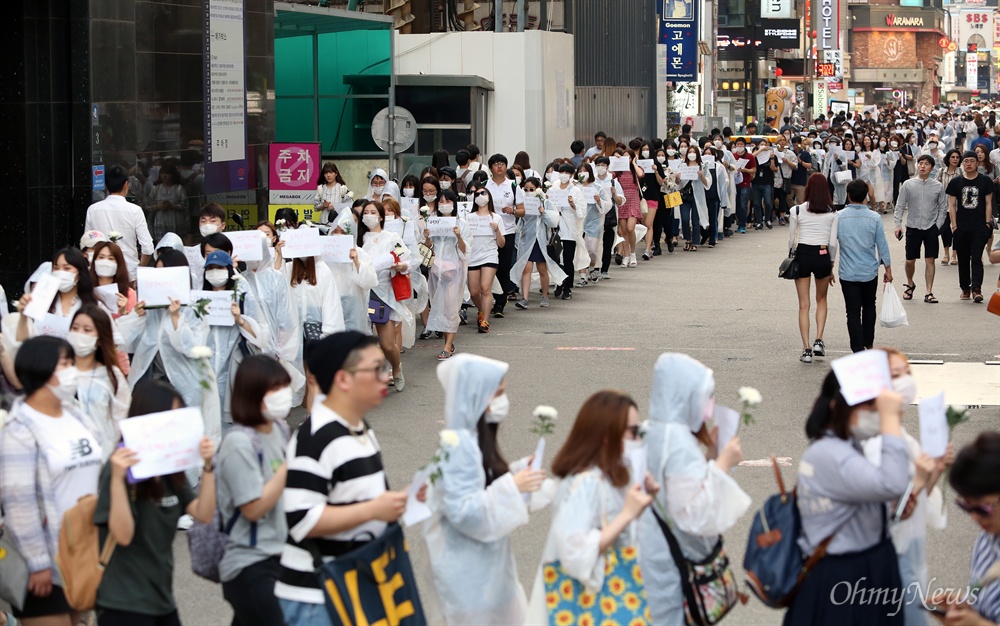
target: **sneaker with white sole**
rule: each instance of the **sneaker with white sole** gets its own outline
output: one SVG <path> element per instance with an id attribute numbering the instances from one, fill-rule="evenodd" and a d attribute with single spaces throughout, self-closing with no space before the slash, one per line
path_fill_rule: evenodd
<path id="1" fill-rule="evenodd" d="M 539 306 L 543 308 L 545 308 L 549 306 L 549 298 L 546 296 L 542 296 Z"/>
<path id="2" fill-rule="evenodd" d="M 607 272 L 601 272 L 600 274 L 600 278 L 606 280 L 610 280 L 611 278 L 610 274 Z"/>
<path id="3" fill-rule="evenodd" d="M 399 374 L 394 377 L 394 387 L 396 392 L 400 392 L 404 390 L 405 386 L 405 381 L 404 376 L 401 371 Z"/>
<path id="4" fill-rule="evenodd" d="M 529 301 L 526 299 L 522 299 L 515 302 L 515 307 L 519 309 L 527 309 L 529 306 Z"/>
<path id="5" fill-rule="evenodd" d="M 810 349 L 804 349 L 800 357 L 800 361 L 804 363 L 812 363 L 813 359 L 813 351 Z"/>
<path id="6" fill-rule="evenodd" d="M 178 518 L 177 525 L 177 529 L 182 531 L 186 531 L 190 529 L 193 525 L 194 521 L 192 515 L 184 514 Z"/>
<path id="7" fill-rule="evenodd" d="M 584 277 L 581 276 L 578 280 L 576 284 L 577 287 L 584 287 L 588 286 L 588 280 Z"/>
<path id="8" fill-rule="evenodd" d="M 825 344 L 822 339 L 816 339 L 813 345 L 812 352 L 814 356 L 820 357 L 825 356 Z"/>

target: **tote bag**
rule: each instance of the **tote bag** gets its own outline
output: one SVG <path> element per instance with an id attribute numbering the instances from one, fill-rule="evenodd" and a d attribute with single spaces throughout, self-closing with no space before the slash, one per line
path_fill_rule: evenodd
<path id="1" fill-rule="evenodd" d="M 29 570 L 26 562 L 16 548 L 11 534 L 4 527 L 2 520 L 2 512 L 0 512 L 0 598 L 11 604 L 15 608 L 21 611 L 26 597 L 29 578 Z"/>
<path id="2" fill-rule="evenodd" d="M 613 548 L 605 553 L 605 572 L 603 586 L 596 592 L 587 590 L 581 582 L 565 573 L 559 561 L 542 564 L 547 614 L 551 625 L 566 626 L 587 623 L 598 624 L 619 624 L 623 626 L 643 626 L 652 624 L 638 560 L 636 547 Z"/>

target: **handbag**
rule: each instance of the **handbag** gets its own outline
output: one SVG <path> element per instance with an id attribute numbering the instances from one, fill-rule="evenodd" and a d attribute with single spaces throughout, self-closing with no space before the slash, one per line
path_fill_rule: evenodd
<path id="1" fill-rule="evenodd" d="M 368 305 L 368 317 L 371 322 L 377 324 L 385 324 L 390 320 L 391 312 L 391 307 L 374 293 L 375 292 L 371 290 Z"/>
<path id="2" fill-rule="evenodd" d="M 692 184 L 690 183 L 681 188 L 679 192 L 681 197 L 682 203 L 687 203 L 692 204 L 695 202 Z"/>
<path id="3" fill-rule="evenodd" d="M 27 588 L 30 575 L 26 561 L 17 550 L 11 535 L 0 521 L 0 598 L 19 610 L 23 608 L 27 593 Z"/>
<path id="4" fill-rule="evenodd" d="M 394 297 L 397 302 L 401 302 L 412 298 L 412 285 L 408 275 L 397 272 L 395 272 L 390 279 Z M 396 263 L 400 262 L 399 256 L 393 251 L 392 255 Z"/>
<path id="5" fill-rule="evenodd" d="M 303 335 L 306 342 L 322 340 L 322 323 L 318 322 L 303 322 L 302 326 L 303 330 Z"/>
<path id="6" fill-rule="evenodd" d="M 641 198 L 639 204 L 641 216 L 646 216 L 648 213 L 648 204 L 647 199 Z"/>
<path id="7" fill-rule="evenodd" d="M 558 227 L 550 229 L 547 245 L 550 252 L 550 256 L 557 261 L 560 255 L 561 255 L 563 246 Z"/>
<path id="8" fill-rule="evenodd" d="M 403 532 L 398 523 L 391 523 L 381 536 L 324 564 L 312 547 L 317 574 L 331 621 L 335 624 L 393 624 L 401 626 L 426 626 L 426 622 Z"/>
<path id="9" fill-rule="evenodd" d="M 991 297 L 988 303 L 987 307 L 987 311 L 992 314 L 1000 316 L 1000 285 L 997 290 Z"/>
<path id="10" fill-rule="evenodd" d="M 419 253 L 421 258 L 420 263 L 421 266 L 429 269 L 433 265 L 434 257 L 433 249 L 421 242 L 417 244 Z"/>
<path id="11" fill-rule="evenodd" d="M 674 208 L 681 205 L 683 202 L 681 193 L 678 191 L 673 191 L 665 194 L 665 206 L 668 208 Z"/>
<path id="12" fill-rule="evenodd" d="M 789 256 L 783 260 L 779 266 L 778 275 L 781 278 L 793 280 L 799 277 L 799 262 L 796 257 L 794 249 L 789 251 Z"/>
<path id="13" fill-rule="evenodd" d="M 653 506 L 653 513 L 668 543 L 672 557 L 679 570 L 683 595 L 686 624 L 690 626 L 709 626 L 717 623 L 740 601 L 745 602 L 745 597 L 739 593 L 737 583 L 722 541 L 721 536 L 707 558 L 697 561 L 690 560 L 684 555 L 677 539 L 667 523 Z"/>
<path id="14" fill-rule="evenodd" d="M 643 626 L 653 623 L 647 605 L 646 594 L 635 547 L 612 548 L 604 554 L 605 562 L 604 582 L 600 590 L 595 592 L 587 590 L 583 583 L 565 573 L 559 561 L 544 563 L 542 567 L 545 590 L 546 609 L 550 624 L 570 624 L 587 623 L 585 619 L 588 613 L 593 618 L 600 614 L 600 622 L 589 622 L 595 624 L 607 621 L 617 624 Z"/>

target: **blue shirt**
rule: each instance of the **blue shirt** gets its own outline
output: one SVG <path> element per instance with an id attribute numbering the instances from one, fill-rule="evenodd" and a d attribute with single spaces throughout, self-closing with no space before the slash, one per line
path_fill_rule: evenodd
<path id="1" fill-rule="evenodd" d="M 889 250 L 880 215 L 864 205 L 856 204 L 849 204 L 839 213 L 837 237 L 840 253 L 839 279 L 854 282 L 866 282 L 877 278 L 880 261 L 887 267 L 891 266 Z"/>
<path id="2" fill-rule="evenodd" d="M 994 149 L 993 143 L 991 139 L 988 137 L 981 136 L 971 142 L 970 149 L 975 150 L 976 145 L 983 145 L 986 150 L 987 150 L 987 154 Z"/>

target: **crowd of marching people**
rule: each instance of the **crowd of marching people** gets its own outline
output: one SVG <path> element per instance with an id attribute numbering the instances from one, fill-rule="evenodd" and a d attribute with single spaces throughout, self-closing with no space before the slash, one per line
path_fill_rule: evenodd
<path id="1" fill-rule="evenodd" d="M 684 354 L 663 354 L 655 365 L 647 422 L 628 392 L 605 390 L 588 397 L 546 472 L 542 455 L 507 462 L 497 432 L 508 413 L 507 364 L 458 350 L 473 338 L 517 311 L 572 299 L 620 272 L 663 263 L 662 253 L 697 252 L 754 231 L 786 225 L 795 259 L 803 363 L 825 354 L 826 295 L 838 263 L 853 353 L 873 352 L 876 279 L 893 280 L 881 213 L 894 212 L 896 238 L 907 236 L 904 299 L 913 298 L 916 260 L 925 250 L 925 303 L 934 304 L 935 266 L 957 264 L 961 299 L 983 302 L 983 252 L 993 237 L 1000 163 L 995 114 L 960 107 L 916 115 L 892 109 L 819 119 L 810 127 L 712 132 L 622 143 L 597 132 L 593 148 L 575 141 L 572 154 L 534 170 L 528 154 L 483 156 L 473 145 L 397 181 L 376 168 L 365 191 L 349 189 L 334 162 L 324 163 L 310 219 L 287 207 L 256 226 L 249 243 L 228 230 L 226 209 L 211 203 L 198 209 L 198 235 L 187 234 L 168 163 L 150 190 L 152 213 L 126 201 L 135 178 L 119 165 L 106 168 L 107 198 L 90 206 L 79 247 L 64 247 L 34 272 L 0 327 L 2 390 L 15 399 L 0 431 L 1 597 L 14 607 L 0 625 L 73 626 L 93 615 L 99 625 L 179 625 L 173 586 L 172 543 L 178 528 L 217 542 L 218 552 L 191 550 L 197 573 L 219 583 L 237 624 L 352 624 L 351 615 L 422 616 L 447 624 L 679 624 L 697 613 L 714 624 L 740 600 L 722 537 L 754 504 L 729 472 L 742 458 L 738 439 L 717 440 L 713 372 Z M 791 538 L 794 554 L 814 558 L 787 605 L 786 623 L 927 623 L 933 610 L 948 624 L 997 623 L 1000 615 L 1000 515 L 1000 434 L 986 431 L 960 453 L 928 458 L 901 419 L 916 392 L 905 354 L 882 349 L 890 379 L 877 394 L 859 400 L 833 372 L 824 381 L 804 428 L 810 443 L 798 471 L 799 535 Z M 437 341 L 445 420 L 439 451 L 409 492 L 389 490 L 378 440 L 364 416 L 405 386 L 404 355 L 418 341 Z M 868 577 L 867 587 L 899 589 L 927 584 L 926 528 L 941 526 L 945 469 L 960 505 L 984 530 L 974 549 L 971 582 L 981 588 L 975 603 L 937 598 L 890 615 L 881 604 L 834 603 L 830 594 L 840 580 Z M 128 447 L 129 420 L 186 415 L 196 408 L 200 426 L 185 463 L 139 478 L 140 454 Z M 519 584 L 510 534 L 547 505 L 554 518 L 530 594 Z M 398 520 L 417 507 L 428 511 L 406 534 L 427 542 L 432 589 L 417 593 Z M 299 253 L 297 232 L 347 243 L 342 256 Z M 380 563 L 373 578 L 394 588 L 362 587 L 347 568 L 365 558 Z M 94 530 L 93 555 L 81 556 L 67 537 L 78 537 L 81 524 Z M 816 335 L 810 329 L 810 280 L 816 283 Z M 308 418 L 292 432 L 287 417 L 301 405 Z M 17 555 L 24 575 L 15 574 L 4 554 Z M 541 430 L 555 418 L 539 406 Z"/>

